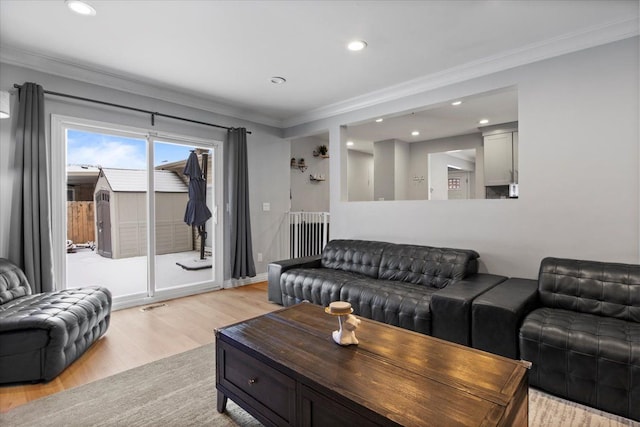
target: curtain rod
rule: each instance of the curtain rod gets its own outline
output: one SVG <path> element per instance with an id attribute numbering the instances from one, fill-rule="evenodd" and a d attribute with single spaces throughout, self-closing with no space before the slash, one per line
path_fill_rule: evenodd
<path id="1" fill-rule="evenodd" d="M 176 116 L 161 113 L 113 103 L 67 94 L 45 90 L 44 89 L 44 94 L 69 98 L 82 101 L 95 103 L 108 106 L 134 111 L 151 115 L 151 125 L 155 127 L 155 118 L 156 116 L 174 119 L 202 125 L 214 127 L 229 130 L 233 129 L 233 128 L 225 126 L 204 122 Z M 22 85 L 14 84 L 13 86 L 19 90 L 22 89 Z M 246 134 L 251 134 L 251 132 L 247 130 Z"/>

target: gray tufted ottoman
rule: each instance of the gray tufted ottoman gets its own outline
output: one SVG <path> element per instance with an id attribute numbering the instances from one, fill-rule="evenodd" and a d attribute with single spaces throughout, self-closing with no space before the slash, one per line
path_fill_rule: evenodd
<path id="1" fill-rule="evenodd" d="M 111 309 L 111 295 L 108 289 L 100 287 L 89 287 L 33 294 L 25 276 L 21 269 L 8 260 L 0 258 L 0 384 L 19 382 L 31 382 L 48 381 L 54 378 L 79 357 L 99 338 L 106 332 L 109 324 Z"/>

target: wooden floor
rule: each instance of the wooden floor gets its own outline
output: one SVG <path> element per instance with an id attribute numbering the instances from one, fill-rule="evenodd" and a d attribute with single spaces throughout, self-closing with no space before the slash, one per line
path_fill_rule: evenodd
<path id="1" fill-rule="evenodd" d="M 230 289 L 226 289 L 168 301 L 163 306 L 147 311 L 142 311 L 141 306 L 113 312 L 107 333 L 58 377 L 46 384 L 7 386 L 0 387 L 0 412 L 4 412 L 30 401 L 103 378 L 136 367 L 213 342 L 214 338 L 214 329 L 220 327 L 276 310 L 282 307 L 267 301 L 266 282 Z"/>

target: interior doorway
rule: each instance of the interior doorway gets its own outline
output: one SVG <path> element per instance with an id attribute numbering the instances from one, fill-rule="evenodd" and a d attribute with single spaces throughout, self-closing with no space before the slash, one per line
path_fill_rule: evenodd
<path id="1" fill-rule="evenodd" d="M 470 199 L 470 172 L 466 171 L 454 170 L 450 170 L 448 173 L 448 200 L 457 199 Z"/>

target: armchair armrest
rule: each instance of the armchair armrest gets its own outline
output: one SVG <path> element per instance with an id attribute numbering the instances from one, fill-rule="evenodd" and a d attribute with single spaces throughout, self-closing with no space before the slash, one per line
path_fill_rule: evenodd
<path id="1" fill-rule="evenodd" d="M 476 297 L 507 279 L 508 277 L 490 274 L 479 273 L 453 283 L 434 293 L 431 299 L 432 325 L 432 336 L 469 346 L 471 345 L 471 304 Z"/>
<path id="2" fill-rule="evenodd" d="M 317 268 L 321 267 L 321 255 L 315 255 L 306 257 L 296 258 L 272 262 L 268 266 L 268 297 L 269 301 L 277 303 L 281 305 L 283 304 L 280 286 L 280 278 L 281 274 L 290 269 L 297 268 Z"/>
<path id="3" fill-rule="evenodd" d="M 472 304 L 472 347 L 514 359 L 519 359 L 519 351 L 518 336 L 520 327 L 525 316 L 538 306 L 538 280 L 511 278 L 478 297 Z"/>

